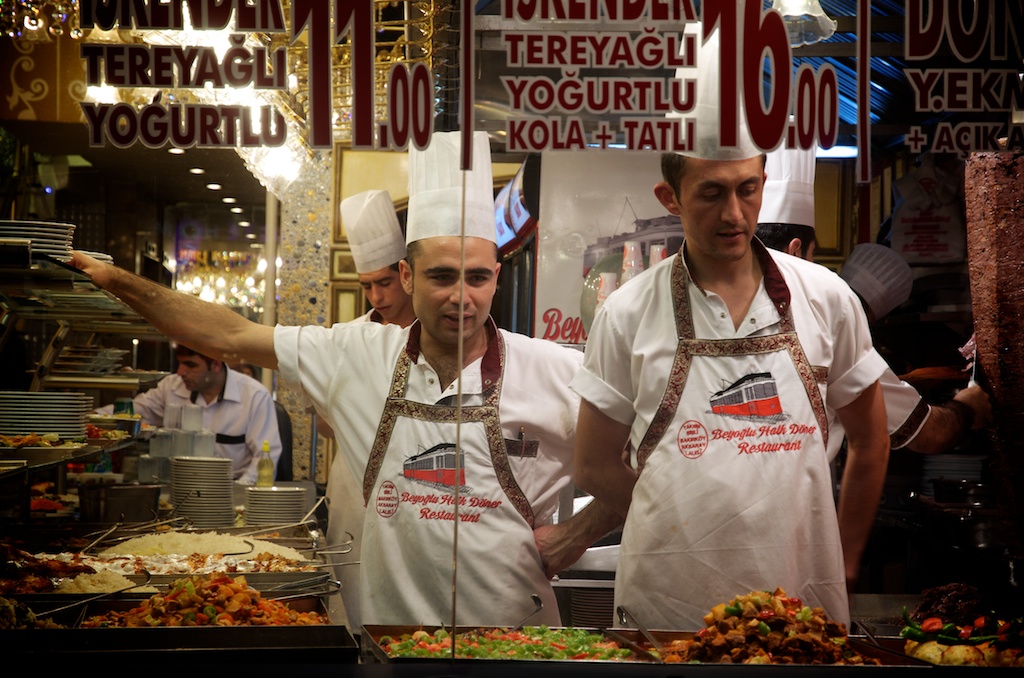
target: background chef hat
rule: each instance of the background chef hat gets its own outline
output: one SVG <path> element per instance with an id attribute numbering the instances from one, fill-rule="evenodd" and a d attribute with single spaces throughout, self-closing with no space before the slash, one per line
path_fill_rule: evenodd
<path id="1" fill-rule="evenodd" d="M 358 273 L 367 273 L 388 267 L 406 257 L 405 242 L 392 200 L 388 192 L 383 190 L 370 190 L 349 197 L 343 200 L 340 207 L 343 225 L 350 245 L 354 262 Z"/>
<path id="2" fill-rule="evenodd" d="M 696 37 L 697 53 L 695 66 L 676 68 L 675 77 L 682 80 L 696 79 L 696 97 L 694 110 L 686 113 L 675 111 L 668 113 L 672 117 L 695 117 L 695 134 L 691 151 L 679 151 L 679 155 L 709 160 L 742 160 L 758 156 L 763 152 L 754 145 L 747 125 L 742 93 L 736 90 L 739 102 L 737 146 L 723 147 L 720 140 L 720 91 L 722 84 L 720 69 L 720 30 L 716 29 L 705 43 L 701 44 L 702 23 L 698 21 L 686 23 L 682 45 L 686 43 L 685 36 L 692 35 Z M 725 79 L 727 85 L 738 88 L 738 79 L 733 75 Z"/>
<path id="3" fill-rule="evenodd" d="M 457 132 L 433 133 L 429 146 L 422 151 L 414 148 L 409 149 L 409 197 L 406 243 L 426 238 L 444 236 L 458 236 L 462 235 L 463 183 L 463 171 L 460 167 L 461 147 L 461 133 Z M 465 172 L 465 236 L 483 238 L 496 243 L 497 238 L 489 138 L 486 132 L 473 132 L 472 169 Z"/>
<path id="4" fill-rule="evenodd" d="M 767 153 L 765 171 L 767 176 L 763 190 L 762 203 L 757 223 L 776 223 L 800 225 L 814 227 L 814 186 L 816 157 L 814 149 L 790 149 L 782 147 Z"/>
<path id="5" fill-rule="evenodd" d="M 864 243 L 855 246 L 840 271 L 840 275 L 863 300 L 877 320 L 908 300 L 913 287 L 913 274 L 907 261 L 897 252 L 887 246 L 871 243 Z"/>

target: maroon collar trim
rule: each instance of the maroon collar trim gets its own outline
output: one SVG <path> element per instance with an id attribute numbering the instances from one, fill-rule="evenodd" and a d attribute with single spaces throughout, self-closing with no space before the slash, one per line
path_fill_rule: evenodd
<path id="1" fill-rule="evenodd" d="M 754 238 L 751 242 L 751 247 L 761 266 L 764 278 L 766 292 L 775 305 L 780 316 L 785 315 L 788 311 L 791 299 L 791 293 L 780 270 L 768 250 L 758 239 Z"/>
<path id="2" fill-rule="evenodd" d="M 482 360 L 481 375 L 484 390 L 499 382 L 502 371 L 502 339 L 493 318 L 488 317 L 484 328 L 488 335 L 488 348 Z M 418 319 L 410 325 L 409 336 L 405 350 L 412 364 L 416 364 L 420 353 L 420 335 L 422 327 Z"/>

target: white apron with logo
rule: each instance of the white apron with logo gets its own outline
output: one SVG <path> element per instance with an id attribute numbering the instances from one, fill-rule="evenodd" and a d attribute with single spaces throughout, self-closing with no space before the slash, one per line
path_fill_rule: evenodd
<path id="1" fill-rule="evenodd" d="M 694 630 L 704 627 L 703 618 L 713 606 L 752 591 L 782 589 L 810 605 L 822 605 L 830 618 L 849 625 L 843 558 L 826 452 L 827 417 L 818 381 L 824 381 L 823 371 L 810 365 L 794 331 L 788 287 L 768 291 L 781 317 L 781 332 L 772 335 L 722 340 L 695 339 L 687 289 L 688 276 L 680 255 L 673 268 L 673 299 L 679 343 L 668 384 L 659 409 L 636 452 L 639 474 L 624 527 L 614 600 L 650 628 Z"/>
<path id="2" fill-rule="evenodd" d="M 496 332 L 487 351 L 499 351 L 500 367 L 494 384 L 485 383 L 484 404 L 460 408 L 412 402 L 404 398 L 411 362 L 406 351 L 401 352 L 362 486 L 366 505 L 361 556 L 361 615 L 363 625 L 451 624 L 453 592 L 453 543 L 457 497 L 457 625 L 513 625 L 535 609 L 531 594 L 539 595 L 545 607 L 529 623 L 560 625 L 557 603 L 534 540 L 532 508 L 514 478 L 509 465 L 498 410 L 504 362 L 503 340 Z"/>

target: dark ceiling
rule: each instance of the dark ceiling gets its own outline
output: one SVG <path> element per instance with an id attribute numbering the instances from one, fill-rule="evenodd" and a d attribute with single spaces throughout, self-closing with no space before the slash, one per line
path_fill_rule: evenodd
<path id="1" fill-rule="evenodd" d="M 0 121 L 0 126 L 22 143 L 38 158 L 67 156 L 72 164 L 68 171 L 75 175 L 75 184 L 125 194 L 130 191 L 138 195 L 138 200 L 163 208 L 175 206 L 194 206 L 225 215 L 208 221 L 205 235 L 210 243 L 209 249 L 222 249 L 237 240 L 238 229 L 229 227 L 237 220 L 246 219 L 252 221 L 251 231 L 256 233 L 256 242 L 262 242 L 265 225 L 263 216 L 267 197 L 267 191 L 246 167 L 243 160 L 234 149 L 192 149 L 181 155 L 170 154 L 166 149 L 151 149 L 139 144 L 124 148 L 109 146 L 92 148 L 88 142 L 87 127 L 83 124 L 24 121 Z M 234 197 L 242 211 L 238 216 L 232 215 L 223 200 L 225 196 Z M 210 191 L 205 185 L 212 182 L 222 184 L 222 190 Z M 192 167 L 203 167 L 206 174 L 198 175 L 189 172 Z M 88 164 L 77 164 L 80 158 Z"/>

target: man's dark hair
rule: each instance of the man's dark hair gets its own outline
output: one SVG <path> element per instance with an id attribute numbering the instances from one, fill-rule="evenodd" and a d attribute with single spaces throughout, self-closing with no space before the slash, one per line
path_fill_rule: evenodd
<path id="1" fill-rule="evenodd" d="M 767 222 L 769 223 L 759 223 L 756 230 L 756 235 L 766 247 L 780 251 L 784 251 L 790 242 L 795 238 L 801 241 L 801 257 L 806 258 L 809 247 L 815 240 L 815 231 L 813 227 L 805 225 Z"/>
<path id="2" fill-rule="evenodd" d="M 661 156 L 661 169 L 663 180 L 668 183 L 677 197 L 681 183 L 682 177 L 685 172 L 687 157 L 676 153 L 663 153 Z M 766 155 L 761 153 L 762 165 L 766 160 Z"/>
<path id="3" fill-rule="evenodd" d="M 684 173 L 686 157 L 676 153 L 663 153 L 661 156 L 661 170 L 663 179 L 672 189 L 677 196 L 681 183 L 681 179 Z"/>
<path id="4" fill-rule="evenodd" d="M 174 348 L 174 356 L 179 359 L 183 357 L 197 356 L 201 358 L 206 362 L 208 367 L 212 366 L 212 362 L 221 362 L 181 344 L 176 344 Z"/>

